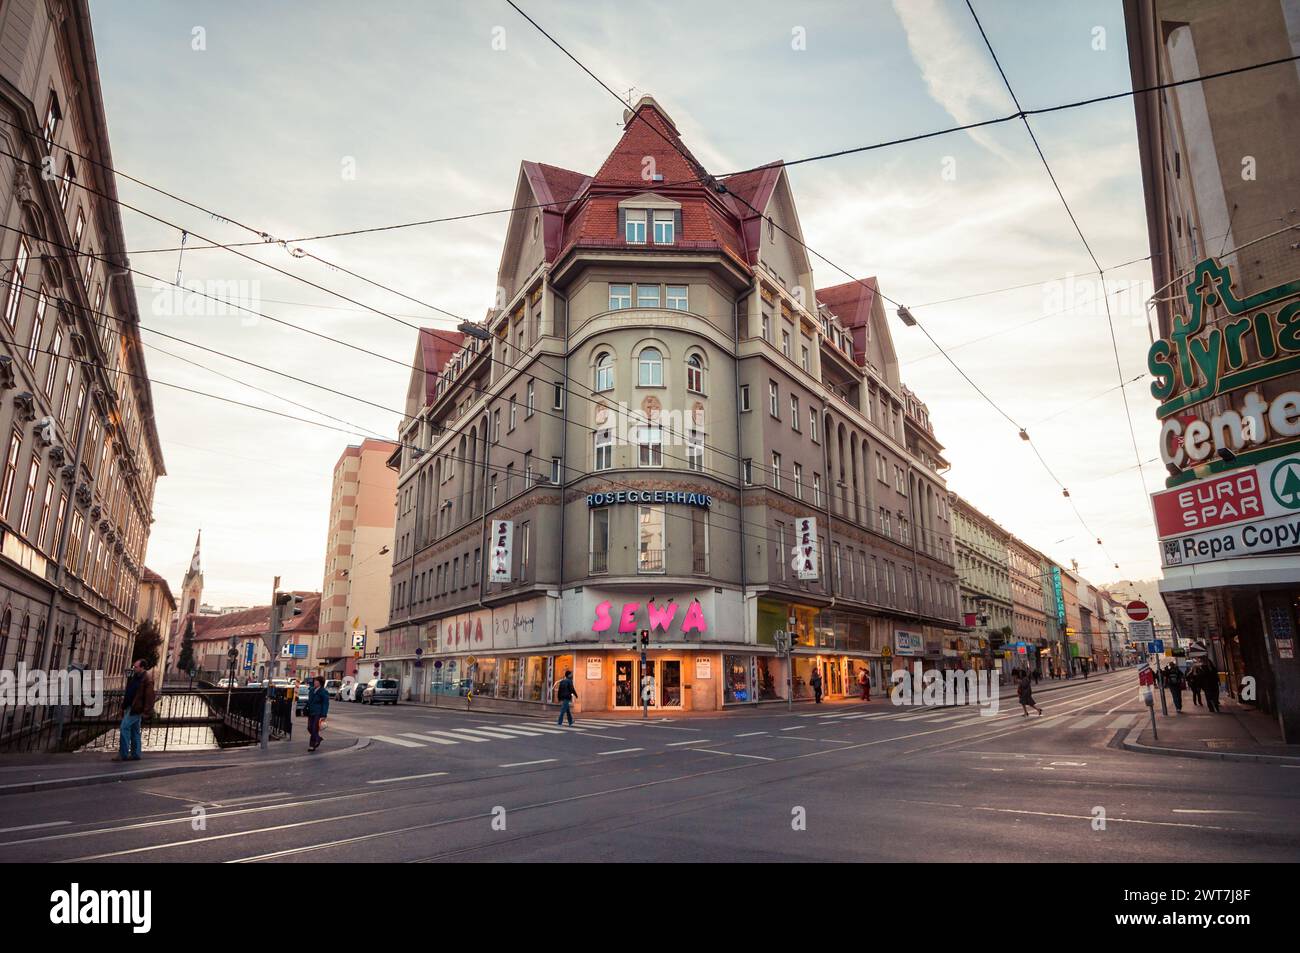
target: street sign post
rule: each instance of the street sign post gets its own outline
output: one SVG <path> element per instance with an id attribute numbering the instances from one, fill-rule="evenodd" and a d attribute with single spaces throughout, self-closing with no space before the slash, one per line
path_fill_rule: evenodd
<path id="1" fill-rule="evenodd" d="M 1126 606 L 1126 612 L 1130 620 L 1138 622 L 1146 620 L 1150 614 L 1150 607 L 1142 600 L 1136 599 L 1129 602 Z"/>

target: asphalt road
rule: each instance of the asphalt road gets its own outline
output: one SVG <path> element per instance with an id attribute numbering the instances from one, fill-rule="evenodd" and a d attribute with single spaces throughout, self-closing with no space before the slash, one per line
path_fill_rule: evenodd
<path id="1" fill-rule="evenodd" d="M 973 708 L 897 709 L 887 701 L 658 719 L 643 722 L 578 714 L 577 730 L 556 729 L 551 719 L 418 708 L 333 705 L 331 726 L 373 739 L 365 749 L 321 754 L 287 764 L 220 770 L 3 798 L 0 804 L 0 861 L 243 861 L 276 862 L 393 861 L 1049 861 L 1102 862 L 1295 861 L 1300 859 L 1300 778 L 1281 766 L 1142 755 L 1115 746 L 1125 730 L 1147 715 L 1137 700 L 1135 672 L 1126 670 L 1038 695 L 1046 715 L 1025 718 L 1017 705 L 989 718 Z"/>

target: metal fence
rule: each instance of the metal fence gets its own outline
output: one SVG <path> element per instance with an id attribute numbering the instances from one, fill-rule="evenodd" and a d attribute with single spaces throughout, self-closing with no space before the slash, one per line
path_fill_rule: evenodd
<path id="1" fill-rule="evenodd" d="M 153 715 L 144 719 L 141 728 L 142 750 L 153 752 L 207 750 L 255 744 L 259 741 L 264 711 L 265 693 L 264 689 L 170 689 L 157 694 Z M 105 691 L 98 704 L 0 706 L 0 752 L 109 751 L 118 749 L 124 701 L 123 690 Z M 271 738 L 287 737 L 292 731 L 293 700 L 282 694 L 271 703 Z"/>

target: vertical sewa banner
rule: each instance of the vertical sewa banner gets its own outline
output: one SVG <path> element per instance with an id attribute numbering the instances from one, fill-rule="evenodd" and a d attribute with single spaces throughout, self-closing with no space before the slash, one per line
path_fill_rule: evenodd
<path id="1" fill-rule="evenodd" d="M 817 580 L 820 574 L 819 569 L 817 526 L 816 518 L 804 517 L 797 522 L 798 542 L 793 551 L 792 566 L 798 580 Z"/>
<path id="2" fill-rule="evenodd" d="M 506 583 L 511 582 L 513 530 L 513 521 L 494 520 L 492 524 L 492 534 L 491 565 L 489 583 Z"/>

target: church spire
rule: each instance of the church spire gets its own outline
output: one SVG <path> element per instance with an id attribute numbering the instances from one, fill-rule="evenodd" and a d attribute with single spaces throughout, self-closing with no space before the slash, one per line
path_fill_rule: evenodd
<path id="1" fill-rule="evenodd" d="M 201 529 L 196 537 L 196 542 L 189 571 L 192 575 L 201 572 L 200 563 L 200 555 Z"/>

